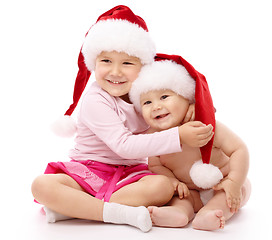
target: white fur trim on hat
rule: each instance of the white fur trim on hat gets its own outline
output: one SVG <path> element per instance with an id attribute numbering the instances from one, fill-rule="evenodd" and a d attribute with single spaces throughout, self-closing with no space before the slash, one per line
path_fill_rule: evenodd
<path id="1" fill-rule="evenodd" d="M 191 178 L 195 185 L 203 189 L 206 189 L 211 188 L 215 185 L 218 184 L 223 177 L 222 172 L 215 166 L 211 164 L 204 164 L 201 159 L 200 161 L 195 162 L 191 168 L 190 173 L 189 173 Z"/>
<path id="2" fill-rule="evenodd" d="M 84 42 L 82 47 L 82 51 L 85 61 L 85 63 L 89 71 L 94 70 L 96 57 L 103 51 L 111 51 L 124 52 L 131 56 L 138 57 L 141 61 L 142 64 L 147 64 L 151 63 L 154 59 L 156 52 L 155 46 L 148 32 L 138 25 L 130 22 L 126 20 L 116 19 L 109 19 L 107 20 L 101 20 L 92 26 L 87 35 Z"/>
<path id="3" fill-rule="evenodd" d="M 185 67 L 172 61 L 168 60 L 162 61 L 156 61 L 149 65 L 143 66 L 139 75 L 137 79 L 133 83 L 129 95 L 131 101 L 139 112 L 141 112 L 140 99 L 141 94 L 153 90 L 169 89 L 189 100 L 191 103 L 194 102 L 195 88 L 195 81 L 190 75 L 185 68 Z"/>

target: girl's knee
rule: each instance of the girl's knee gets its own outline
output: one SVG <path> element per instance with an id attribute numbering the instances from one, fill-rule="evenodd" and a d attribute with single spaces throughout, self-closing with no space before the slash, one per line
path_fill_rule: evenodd
<path id="1" fill-rule="evenodd" d="M 32 192 L 32 193 L 35 199 L 40 202 L 42 203 L 45 199 L 47 202 L 54 201 L 54 197 L 56 190 L 56 186 L 62 182 L 62 176 L 63 174 L 53 174 L 44 174 L 39 176 L 33 181 L 31 188 Z"/>
<path id="2" fill-rule="evenodd" d="M 32 193 L 34 197 L 37 201 L 43 200 L 50 201 L 54 201 L 54 197 L 58 194 L 59 187 L 64 186 L 70 187 L 79 190 L 84 191 L 81 187 L 74 179 L 69 176 L 65 174 L 44 174 L 37 177 L 33 182 L 31 187 Z"/>
<path id="3" fill-rule="evenodd" d="M 50 182 L 47 175 L 41 175 L 37 177 L 36 177 L 33 182 L 31 188 L 32 193 L 35 199 L 37 200 L 48 191 L 49 188 L 50 190 Z"/>
<path id="4" fill-rule="evenodd" d="M 154 175 L 151 180 L 149 193 L 154 197 L 156 196 L 161 199 L 167 199 L 163 201 L 170 201 L 174 193 L 174 189 L 173 185 L 170 181 L 168 177 L 161 175 Z"/>

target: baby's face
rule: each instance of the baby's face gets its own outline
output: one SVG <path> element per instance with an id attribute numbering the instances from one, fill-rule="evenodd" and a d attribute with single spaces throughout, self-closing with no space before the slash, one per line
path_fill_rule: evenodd
<path id="1" fill-rule="evenodd" d="M 182 122 L 186 114 L 189 107 L 189 102 L 190 101 L 170 90 L 157 90 L 153 91 L 150 91 L 146 93 L 141 94 L 140 98 L 140 102 L 142 109 L 142 114 L 146 122 L 154 129 L 158 131 L 165 130 L 174 127 L 179 126 Z"/>

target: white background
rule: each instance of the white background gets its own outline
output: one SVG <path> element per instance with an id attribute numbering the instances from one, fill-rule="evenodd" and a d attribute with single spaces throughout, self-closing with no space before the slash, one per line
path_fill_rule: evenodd
<path id="1" fill-rule="evenodd" d="M 193 239 L 201 238 L 240 239 L 255 239 L 261 234 L 271 237 L 270 223 L 271 209 L 270 205 L 271 145 L 272 126 L 271 119 L 271 67 L 272 43 L 271 26 L 272 21 L 271 6 L 268 0 L 245 1 L 239 0 L 220 1 L 216 0 L 166 1 L 131 1 L 81 0 L 13 1 L 0 2 L 0 81 L 1 125 L 1 160 L 0 235 L 8 239 L 74 239 L 113 238 L 158 239 L 186 237 Z M 67 152 L 73 145 L 73 139 L 61 139 L 50 133 L 49 124 L 63 114 L 72 102 L 73 85 L 77 72 L 77 57 L 86 32 L 95 21 L 99 15 L 118 4 L 128 5 L 134 12 L 144 18 L 157 47 L 157 51 L 170 54 L 179 54 L 189 61 L 195 68 L 206 76 L 217 111 L 216 117 L 243 138 L 248 146 L 251 155 L 249 177 L 252 183 L 252 196 L 247 205 L 228 223 L 223 231 L 207 232 L 193 230 L 190 226 L 183 229 L 173 229 L 155 228 L 146 235 L 131 227 L 111 225 L 78 220 L 52 224 L 45 223 L 44 216 L 40 214 L 40 206 L 33 203 L 30 187 L 33 179 L 44 171 L 48 161 L 68 161 Z"/>

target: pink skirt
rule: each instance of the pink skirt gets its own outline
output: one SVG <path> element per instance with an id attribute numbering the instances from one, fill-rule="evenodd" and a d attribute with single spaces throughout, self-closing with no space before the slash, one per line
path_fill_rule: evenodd
<path id="1" fill-rule="evenodd" d="M 99 199 L 104 199 L 105 203 L 109 201 L 112 193 L 129 184 L 137 181 L 143 177 L 149 175 L 155 175 L 148 170 L 148 164 L 141 164 L 133 166 L 115 165 L 111 165 L 89 160 L 85 161 L 77 161 L 73 160 L 69 162 L 53 162 L 49 163 L 45 171 L 45 174 L 51 174 L 64 173 L 68 175 L 74 179 L 85 191 Z"/>

